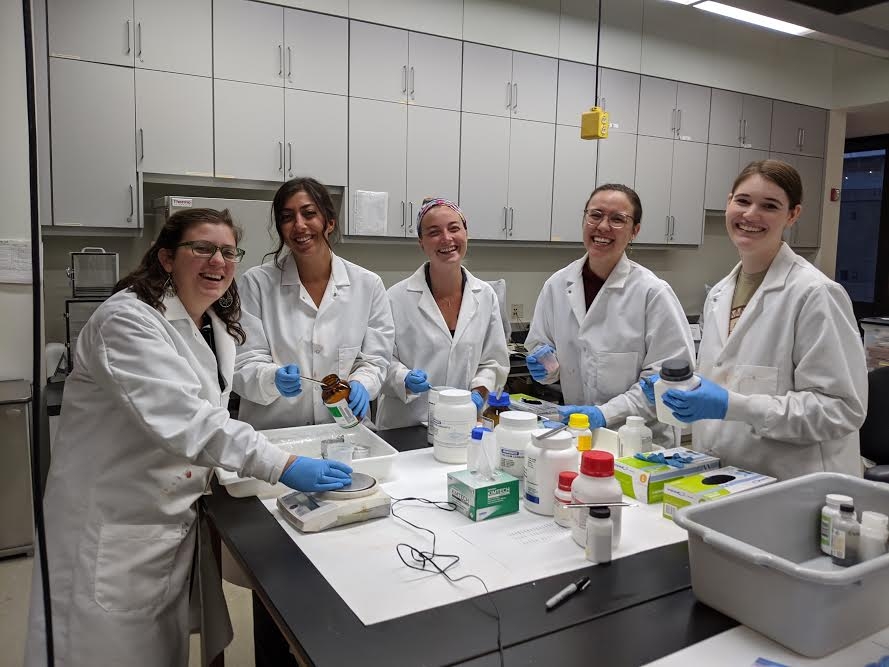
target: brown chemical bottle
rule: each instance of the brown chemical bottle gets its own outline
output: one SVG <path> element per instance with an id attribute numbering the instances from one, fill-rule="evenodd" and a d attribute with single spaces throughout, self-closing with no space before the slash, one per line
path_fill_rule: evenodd
<path id="1" fill-rule="evenodd" d="M 353 428 L 360 422 L 349 407 L 348 400 L 351 390 L 349 385 L 335 374 L 330 374 L 322 378 L 322 400 L 337 424 L 343 428 Z"/>
<path id="2" fill-rule="evenodd" d="M 493 392 L 488 395 L 487 400 L 488 405 L 482 414 L 482 420 L 483 426 L 492 429 L 498 425 L 500 420 L 500 414 L 510 410 L 510 395 L 504 391 L 499 396 Z"/>

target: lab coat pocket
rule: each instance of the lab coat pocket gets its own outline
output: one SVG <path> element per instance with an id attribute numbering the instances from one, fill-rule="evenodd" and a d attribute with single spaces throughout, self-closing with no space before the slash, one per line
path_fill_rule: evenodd
<path id="1" fill-rule="evenodd" d="M 638 378 L 639 371 L 638 364 L 638 355 L 634 352 L 600 352 L 597 356 L 597 391 L 599 395 L 599 401 L 603 402 L 627 391 Z"/>
<path id="2" fill-rule="evenodd" d="M 101 527 L 95 569 L 94 595 L 97 603 L 108 612 L 152 611 L 161 605 L 167 596 L 176 554 L 187 533 L 186 527 L 181 524 L 152 525 L 106 524 Z"/>
<path id="3" fill-rule="evenodd" d="M 352 371 L 354 363 L 361 349 L 359 346 L 344 346 L 338 348 L 338 368 L 337 372 L 339 376 L 345 380 L 348 378 Z"/>
<path id="4" fill-rule="evenodd" d="M 778 395 L 778 368 L 765 366 L 740 365 L 735 367 L 730 386 L 734 391 L 743 395 L 751 395 L 755 394 Z"/>

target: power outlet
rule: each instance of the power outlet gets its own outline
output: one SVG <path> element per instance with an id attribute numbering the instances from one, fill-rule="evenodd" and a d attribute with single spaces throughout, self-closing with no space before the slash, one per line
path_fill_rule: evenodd
<path id="1" fill-rule="evenodd" d="M 523 319 L 523 304 L 511 304 L 511 320 L 515 321 L 519 321 Z"/>

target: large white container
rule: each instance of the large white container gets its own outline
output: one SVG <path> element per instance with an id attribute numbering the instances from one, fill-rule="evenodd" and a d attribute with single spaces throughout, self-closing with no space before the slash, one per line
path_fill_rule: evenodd
<path id="1" fill-rule="evenodd" d="M 476 426 L 477 418 L 477 409 L 471 399 L 470 391 L 458 389 L 444 389 L 439 392 L 437 405 L 435 407 L 435 429 L 433 445 L 433 452 L 434 458 L 444 463 L 458 464 L 467 462 L 467 450 L 472 430 Z"/>
<path id="2" fill-rule="evenodd" d="M 436 429 L 435 414 L 435 407 L 438 402 L 438 398 L 440 391 L 451 388 L 446 386 L 431 387 L 427 394 L 428 413 L 427 414 L 427 441 L 430 445 L 434 445 L 434 434 Z"/>
<path id="3" fill-rule="evenodd" d="M 525 469 L 524 504 L 527 509 L 536 513 L 549 516 L 554 515 L 554 494 L 558 484 L 558 476 L 561 471 L 577 469 L 578 452 L 573 445 L 572 435 L 567 431 L 562 431 L 547 438 L 539 438 L 551 429 L 537 429 L 532 432 L 532 438 L 526 449 L 525 458 Z"/>
<path id="4" fill-rule="evenodd" d="M 532 433 L 537 427 L 537 416 L 529 412 L 515 411 L 507 411 L 500 414 L 499 424 L 494 428 L 499 450 L 499 469 L 523 481 L 524 475 L 526 449 L 532 438 Z"/>
<path id="5" fill-rule="evenodd" d="M 650 429 L 646 426 L 643 418 L 638 416 L 628 416 L 625 425 L 619 428 L 618 432 L 620 449 L 619 453 L 619 457 L 631 457 L 638 453 L 645 453 L 653 451 L 652 433 Z"/>
<path id="6" fill-rule="evenodd" d="M 620 483 L 614 478 L 614 457 L 610 452 L 595 450 L 582 453 L 580 467 L 580 473 L 572 482 L 572 500 L 576 503 L 602 503 L 621 502 L 623 498 Z M 574 508 L 574 522 L 572 526 L 572 536 L 575 542 L 581 546 L 586 547 L 586 524 L 588 512 L 585 508 Z M 621 529 L 622 507 L 611 507 L 611 516 L 614 528 L 613 549 L 617 549 L 620 543 Z"/>
<path id="7" fill-rule="evenodd" d="M 663 402 L 663 394 L 670 389 L 689 391 L 700 385 L 700 379 L 692 373 L 691 363 L 683 359 L 671 359 L 664 362 L 660 371 L 660 379 L 654 383 L 655 402 L 658 421 L 675 427 L 684 428 L 686 424 L 674 418 L 671 410 Z"/>

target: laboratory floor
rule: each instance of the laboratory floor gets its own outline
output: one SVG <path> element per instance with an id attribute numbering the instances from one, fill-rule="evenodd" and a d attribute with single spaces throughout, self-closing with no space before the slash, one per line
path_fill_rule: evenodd
<path id="1" fill-rule="evenodd" d="M 12 557 L 0 560 L 0 645 L 3 649 L 0 653 L 0 667 L 18 667 L 22 666 L 27 623 L 33 558 L 27 557 Z M 254 667 L 251 591 L 223 581 L 223 586 L 234 631 L 234 641 L 225 649 L 225 663 L 227 667 Z M 198 667 L 200 663 L 200 654 L 198 638 L 195 634 L 192 638 L 189 667 Z"/>

